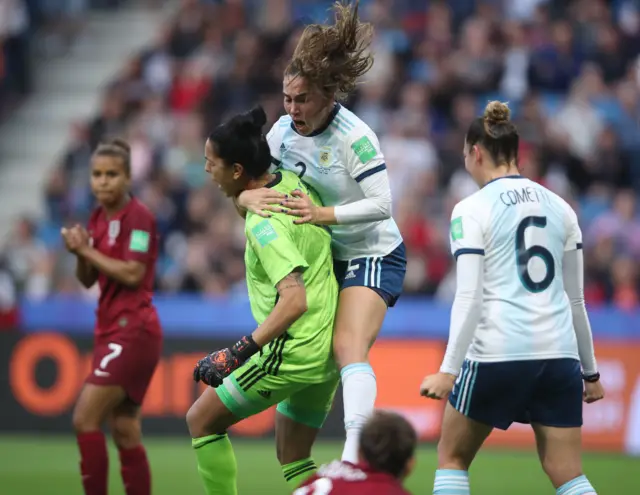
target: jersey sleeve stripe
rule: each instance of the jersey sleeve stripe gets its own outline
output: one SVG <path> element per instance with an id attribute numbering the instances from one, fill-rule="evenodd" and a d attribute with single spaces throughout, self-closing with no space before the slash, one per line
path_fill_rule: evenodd
<path id="1" fill-rule="evenodd" d="M 280 166 L 282 162 L 276 158 L 275 157 L 271 157 L 271 163 L 279 167 Z"/>
<path id="2" fill-rule="evenodd" d="M 583 243 L 577 243 L 576 245 L 576 249 L 579 250 L 583 249 Z"/>
<path id="3" fill-rule="evenodd" d="M 457 261 L 457 259 L 460 255 L 469 254 L 474 254 L 483 256 L 486 254 L 485 253 L 484 249 L 468 248 L 462 248 L 457 250 L 454 254 L 454 257 Z"/>
<path id="4" fill-rule="evenodd" d="M 380 172 L 386 170 L 386 164 L 384 163 L 382 164 L 377 166 L 363 172 L 355 178 L 356 182 L 360 182 L 368 177 Z"/>

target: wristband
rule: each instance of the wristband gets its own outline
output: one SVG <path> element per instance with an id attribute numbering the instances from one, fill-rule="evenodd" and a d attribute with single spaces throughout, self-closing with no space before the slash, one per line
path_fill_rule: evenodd
<path id="1" fill-rule="evenodd" d="M 236 355 L 240 362 L 244 362 L 248 359 L 255 354 L 260 351 L 260 347 L 256 344 L 251 335 L 243 337 L 231 348 L 231 352 Z"/>
<path id="2" fill-rule="evenodd" d="M 600 374 L 601 373 L 597 372 L 596 373 L 588 375 L 583 374 L 582 377 L 583 380 L 590 383 L 594 383 L 600 380 Z"/>

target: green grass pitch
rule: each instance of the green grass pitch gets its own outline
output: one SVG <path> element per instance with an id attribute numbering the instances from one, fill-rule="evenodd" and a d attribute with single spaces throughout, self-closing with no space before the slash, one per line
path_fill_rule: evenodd
<path id="1" fill-rule="evenodd" d="M 50 495 L 81 495 L 77 450 L 73 437 L 1 436 L 0 441 L 0 494 L 7 495 L 45 494 Z M 477 495 L 552 495 L 554 491 L 543 474 L 534 453 L 497 450 L 481 451 L 471 472 L 472 494 Z M 153 472 L 153 495 L 192 495 L 203 494 L 195 466 L 195 458 L 188 438 L 147 438 L 146 443 Z M 238 461 L 239 477 L 238 483 L 239 495 L 276 495 L 289 493 L 276 460 L 273 441 L 250 441 L 237 439 L 233 441 Z M 585 456 L 585 471 L 600 495 L 640 493 L 640 460 L 619 456 L 590 454 Z M 416 495 L 431 494 L 436 458 L 433 446 L 425 446 L 420 449 L 416 471 L 407 482 L 407 488 Z M 325 462 L 340 455 L 341 444 L 336 442 L 320 442 L 315 447 L 314 456 L 318 462 Z M 111 461 L 110 495 L 123 495 L 116 452 L 110 449 Z"/>

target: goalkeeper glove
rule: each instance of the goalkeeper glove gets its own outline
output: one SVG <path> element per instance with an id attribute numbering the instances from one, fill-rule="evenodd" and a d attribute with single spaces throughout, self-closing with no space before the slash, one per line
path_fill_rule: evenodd
<path id="1" fill-rule="evenodd" d="M 230 348 L 221 349 L 210 354 L 198 361 L 193 370 L 193 379 L 197 382 L 201 381 L 206 384 L 215 388 L 222 384 L 223 380 L 250 358 L 254 354 L 261 350 L 250 335 L 242 338 Z"/>

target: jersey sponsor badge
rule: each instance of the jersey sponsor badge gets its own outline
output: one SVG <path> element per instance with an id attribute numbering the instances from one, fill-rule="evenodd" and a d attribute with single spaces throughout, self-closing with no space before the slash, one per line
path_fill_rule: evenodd
<path id="1" fill-rule="evenodd" d="M 362 163 L 364 164 L 376 156 L 377 152 L 370 140 L 367 136 L 363 136 L 363 137 L 354 142 L 351 147 Z"/>
<path id="2" fill-rule="evenodd" d="M 109 222 L 108 229 L 108 245 L 113 246 L 120 232 L 121 225 L 119 220 L 113 220 Z"/>
<path id="3" fill-rule="evenodd" d="M 129 250 L 133 252 L 139 252 L 144 253 L 148 252 L 150 242 L 150 237 L 148 232 L 140 230 L 133 230 L 130 239 Z"/>
<path id="4" fill-rule="evenodd" d="M 459 240 L 463 238 L 463 230 L 462 217 L 458 217 L 451 221 L 451 237 L 453 241 Z"/>
<path id="5" fill-rule="evenodd" d="M 259 243 L 261 247 L 264 247 L 270 243 L 278 238 L 277 233 L 274 228 L 269 221 L 265 219 L 259 223 L 254 227 L 251 230 L 254 236 Z"/>

